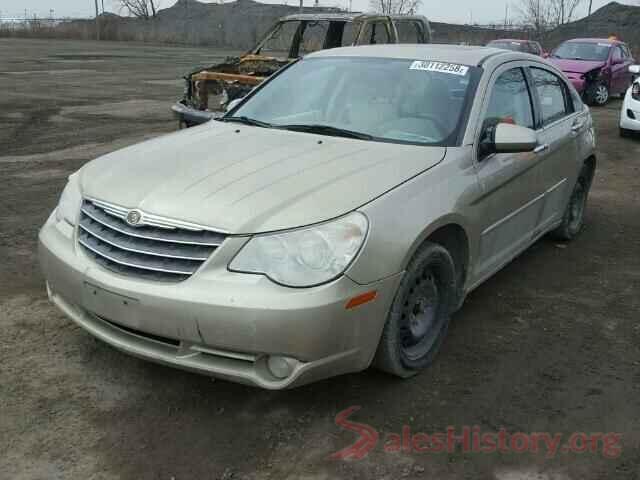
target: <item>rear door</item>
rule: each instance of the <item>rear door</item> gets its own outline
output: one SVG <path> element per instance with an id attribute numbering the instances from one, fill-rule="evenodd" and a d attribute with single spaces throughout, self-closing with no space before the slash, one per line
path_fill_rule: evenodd
<path id="1" fill-rule="evenodd" d="M 532 237 L 538 226 L 545 192 L 542 168 L 545 151 L 508 154 L 483 153 L 482 145 L 498 123 L 508 123 L 534 129 L 536 124 L 532 94 L 525 68 L 526 62 L 512 62 L 496 70 L 489 85 L 484 103 L 480 130 L 477 134 L 477 155 L 476 170 L 483 192 L 482 198 L 480 226 L 481 234 L 479 259 L 474 275 L 475 281 L 481 281 L 500 268 L 530 244 Z"/>
<path id="2" fill-rule="evenodd" d="M 540 147 L 544 152 L 540 161 L 540 176 L 545 194 L 544 205 L 535 235 L 545 231 L 562 217 L 566 202 L 575 182 L 577 150 L 577 138 L 588 126 L 582 110 L 576 111 L 569 87 L 561 77 L 540 63 L 527 69 L 532 86 L 537 114 L 537 130 Z"/>

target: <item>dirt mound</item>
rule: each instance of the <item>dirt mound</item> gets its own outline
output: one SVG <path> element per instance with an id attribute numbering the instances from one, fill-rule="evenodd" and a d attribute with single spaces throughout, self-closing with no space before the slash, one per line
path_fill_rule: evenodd
<path id="1" fill-rule="evenodd" d="M 281 17 L 299 12 L 299 7 L 294 5 L 268 4 L 247 0 L 240 0 L 223 4 L 211 3 L 202 3 L 196 0 L 179 0 L 174 6 L 159 11 L 156 18 L 145 20 L 116 16 L 102 17 L 102 38 L 110 40 L 154 42 L 193 45 L 207 45 L 240 49 L 247 49 L 253 46 L 266 31 Z M 60 25 L 60 30 L 67 29 L 71 38 L 78 38 L 77 32 L 81 32 L 80 38 L 92 38 L 95 34 L 95 22 L 91 20 L 83 20 Z M 305 7 L 304 13 L 336 12 L 340 10 L 333 8 L 325 8 Z"/>

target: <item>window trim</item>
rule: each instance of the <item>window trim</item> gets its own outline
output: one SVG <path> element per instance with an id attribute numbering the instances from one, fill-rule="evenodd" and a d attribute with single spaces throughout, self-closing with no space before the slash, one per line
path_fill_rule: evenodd
<path id="1" fill-rule="evenodd" d="M 531 82 L 532 90 L 535 97 L 536 106 L 538 113 L 537 118 L 536 131 L 544 129 L 558 122 L 563 121 L 577 112 L 570 94 L 569 88 L 565 81 L 557 74 L 546 68 L 542 65 L 527 65 L 526 70 Z M 541 70 L 556 77 L 560 84 L 564 101 L 564 114 L 560 117 L 545 121 L 542 112 L 542 103 L 536 87 L 535 89 L 535 79 L 532 70 L 534 69 Z"/>

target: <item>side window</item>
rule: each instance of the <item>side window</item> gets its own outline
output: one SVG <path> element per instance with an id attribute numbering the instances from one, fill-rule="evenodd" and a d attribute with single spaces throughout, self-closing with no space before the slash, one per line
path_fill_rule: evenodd
<path id="1" fill-rule="evenodd" d="M 345 22 L 341 42 L 341 46 L 350 46 L 354 44 L 355 40 L 355 34 L 356 28 L 352 22 Z"/>
<path id="2" fill-rule="evenodd" d="M 266 41 L 258 53 L 264 53 L 276 57 L 288 58 L 294 37 L 301 23 L 297 21 L 288 21 L 280 24 Z"/>
<path id="3" fill-rule="evenodd" d="M 412 44 L 419 43 L 423 43 L 423 36 L 420 25 L 414 21 L 396 20 L 395 24 L 398 35 L 398 43 Z"/>
<path id="4" fill-rule="evenodd" d="M 531 99 L 523 70 L 520 68 L 514 68 L 501 74 L 495 83 L 492 91 L 487 112 L 484 122 L 484 126 L 506 123 L 513 124 L 529 128 L 534 128 L 534 124 Z"/>
<path id="5" fill-rule="evenodd" d="M 329 23 L 325 21 L 319 21 L 317 22 L 307 22 L 304 28 L 299 49 L 299 55 L 302 55 L 320 50 L 323 48 L 329 27 Z"/>
<path id="6" fill-rule="evenodd" d="M 567 88 L 559 77 L 549 71 L 538 68 L 532 68 L 530 69 L 534 82 L 534 86 L 540 102 L 542 121 L 544 125 L 546 125 L 560 119 L 573 112 L 572 104 L 568 96 Z"/>
<path id="7" fill-rule="evenodd" d="M 380 22 L 370 22 L 364 26 L 362 34 L 360 44 L 387 44 L 391 41 L 387 27 L 386 23 Z"/>
<path id="8" fill-rule="evenodd" d="M 613 49 L 613 53 L 612 57 L 614 61 L 617 60 L 621 60 L 623 59 L 623 55 L 622 51 L 620 47 L 616 47 Z"/>
<path id="9" fill-rule="evenodd" d="M 534 121 L 531 97 L 526 79 L 522 68 L 514 68 L 503 73 L 499 76 L 492 88 L 488 108 L 483 121 L 479 153 L 480 159 L 492 152 L 486 148 L 491 144 L 492 133 L 497 125 L 503 123 L 512 124 L 534 129 Z"/>

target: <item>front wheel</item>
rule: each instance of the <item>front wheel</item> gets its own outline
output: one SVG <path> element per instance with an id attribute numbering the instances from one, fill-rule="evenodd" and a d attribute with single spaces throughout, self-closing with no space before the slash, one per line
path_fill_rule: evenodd
<path id="1" fill-rule="evenodd" d="M 595 84 L 588 88 L 586 95 L 587 103 L 593 106 L 602 106 L 606 105 L 609 100 L 610 96 L 610 90 L 608 86 L 604 83 L 600 82 Z"/>
<path id="2" fill-rule="evenodd" d="M 442 344 L 447 332 L 451 313 L 456 306 L 457 296 L 455 267 L 451 256 L 447 250 L 439 245 L 427 242 L 420 248 L 411 261 L 396 294 L 386 321 L 373 364 L 380 370 L 405 378 L 413 376 L 432 362 Z"/>

